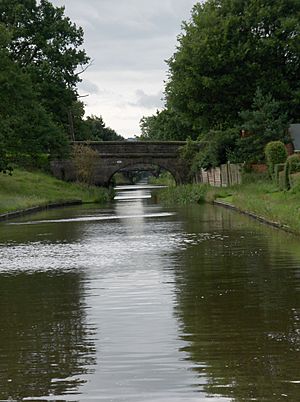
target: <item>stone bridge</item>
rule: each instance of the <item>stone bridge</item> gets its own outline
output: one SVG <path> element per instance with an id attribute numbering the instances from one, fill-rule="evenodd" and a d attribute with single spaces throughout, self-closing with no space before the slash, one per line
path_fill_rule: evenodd
<path id="1" fill-rule="evenodd" d="M 180 148 L 187 143 L 180 141 L 161 142 L 145 141 L 106 141 L 104 142 L 75 142 L 72 144 L 80 144 L 88 146 L 97 151 L 99 157 L 95 164 L 95 168 L 93 176 L 94 184 L 101 186 L 109 186 L 109 185 L 114 174 L 123 170 L 135 168 L 139 170 L 152 170 L 154 165 L 171 172 L 177 184 L 183 184 L 189 182 L 189 169 L 186 162 L 180 158 Z M 55 161 L 51 164 L 53 174 L 58 178 L 72 181 L 76 179 L 76 173 L 72 161 Z"/>

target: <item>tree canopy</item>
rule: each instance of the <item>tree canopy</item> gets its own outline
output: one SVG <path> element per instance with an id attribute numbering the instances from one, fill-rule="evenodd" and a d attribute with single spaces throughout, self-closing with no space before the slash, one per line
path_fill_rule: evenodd
<path id="1" fill-rule="evenodd" d="M 203 140 L 210 141 L 212 130 L 218 133 L 217 137 L 221 139 L 221 133 L 234 129 L 238 132 L 248 125 L 247 118 L 253 124 L 259 125 L 258 109 L 254 112 L 258 91 L 265 104 L 263 115 L 273 116 L 276 108 L 276 128 L 269 119 L 263 123 L 258 148 L 260 153 L 258 160 L 262 154 L 263 145 L 266 141 L 283 139 L 288 122 L 296 122 L 300 115 L 300 2 L 295 0 L 208 0 L 203 3 L 198 3 L 193 7 L 190 20 L 183 23 L 176 50 L 173 56 L 167 61 L 169 69 L 165 90 L 165 110 L 149 117 L 144 117 L 141 122 L 143 134 L 146 138 L 156 137 L 162 139 L 184 139 L 190 136 L 194 141 L 200 136 Z M 266 124 L 272 124 L 271 130 L 266 130 Z M 250 158 L 250 154 L 244 154 L 245 159 Z M 250 153 L 255 154 L 255 145 Z"/>
<path id="2" fill-rule="evenodd" d="M 0 0 L 0 171 L 6 171 L 9 166 L 9 161 L 20 161 L 21 157 L 36 159 L 39 154 L 44 153 L 53 157 L 61 157 L 66 156 L 68 149 L 68 143 L 75 131 L 78 139 L 95 139 L 120 138 L 113 130 L 105 126 L 102 118 L 91 117 L 84 120 L 84 104 L 80 102 L 77 90 L 77 85 L 81 80 L 81 73 L 88 67 L 89 59 L 83 47 L 83 31 L 81 27 L 77 27 L 64 13 L 64 7 L 56 7 L 48 0 Z"/>
<path id="3" fill-rule="evenodd" d="M 106 126 L 101 116 L 98 117 L 94 115 L 92 115 L 83 120 L 76 136 L 76 140 L 104 141 L 120 141 L 125 139 L 122 136 L 117 134 L 114 130 Z"/>
<path id="4" fill-rule="evenodd" d="M 10 57 L 20 65 L 25 72 L 29 74 L 38 94 L 39 99 L 47 111 L 51 113 L 56 122 L 62 124 L 66 127 L 68 123 L 68 110 L 77 99 L 76 85 L 80 80 L 79 69 L 86 65 L 89 60 L 85 51 L 80 47 L 83 43 L 83 30 L 70 21 L 64 14 L 64 7 L 56 7 L 46 0 L 37 1 L 33 0 L 0 0 L 0 22 L 4 24 L 11 33 L 11 40 L 8 46 Z"/>
<path id="5" fill-rule="evenodd" d="M 62 129 L 53 121 L 39 100 L 33 84 L 29 75 L 23 71 L 19 64 L 10 58 L 10 54 L 7 48 L 10 38 L 9 33 L 6 28 L 0 25 L 0 128 L 0 169 L 5 171 L 8 165 L 8 159 L 17 159 L 22 155 L 26 154 L 30 156 L 45 152 L 57 155 L 61 155 L 66 151 L 67 141 Z"/>
<path id="6" fill-rule="evenodd" d="M 292 120 L 298 118 L 300 111 L 300 5 L 298 0 L 208 0 L 203 4 L 199 3 L 194 6 L 190 22 L 184 23 L 177 50 L 169 60 L 169 79 L 166 86 L 167 107 L 179 114 L 187 128 L 198 134 L 203 131 L 222 126 L 230 126 L 239 121 L 239 113 L 250 108 L 257 88 L 260 88 L 263 94 L 271 94 L 276 101 L 280 102 L 281 108 Z"/>

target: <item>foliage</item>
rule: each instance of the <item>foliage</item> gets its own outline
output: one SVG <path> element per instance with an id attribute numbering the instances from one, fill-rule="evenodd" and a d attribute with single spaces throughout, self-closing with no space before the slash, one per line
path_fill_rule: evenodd
<path id="1" fill-rule="evenodd" d="M 76 133 L 76 140 L 102 141 L 121 141 L 125 139 L 122 136 L 117 134 L 114 130 L 106 126 L 101 116 L 98 117 L 93 115 L 86 118 L 85 120 L 81 121 L 80 129 L 78 133 Z"/>
<path id="2" fill-rule="evenodd" d="M 227 0 L 210 0 L 195 4 L 190 21 L 183 24 L 183 28 L 175 54 L 169 60 L 169 79 L 166 86 L 166 101 L 167 109 L 173 112 L 196 136 L 200 132 L 207 132 L 210 128 L 233 127 L 239 123 L 239 112 L 250 109 L 256 89 L 261 88 L 262 93 L 270 93 L 280 106 L 282 113 L 286 113 L 289 120 L 294 121 L 298 118 L 300 110 L 299 54 L 300 48 L 300 4 L 298 0 L 231 1 Z"/>
<path id="3" fill-rule="evenodd" d="M 284 179 L 285 187 L 286 189 L 290 189 L 292 187 L 292 183 L 291 182 L 290 177 L 292 174 L 300 172 L 300 155 L 295 154 L 288 157 L 285 164 L 284 175 Z"/>
<path id="4" fill-rule="evenodd" d="M 177 115 L 177 114 L 167 109 L 161 111 L 157 111 L 155 115 L 144 117 L 140 120 L 140 125 L 142 134 L 141 136 L 141 140 L 155 140 L 164 141 L 179 140 L 185 141 L 189 134 L 184 125 Z M 193 139 L 196 139 L 194 135 Z"/>
<path id="5" fill-rule="evenodd" d="M 290 175 L 291 188 L 290 193 L 295 194 L 299 196 L 300 192 L 300 173 L 298 172 L 299 173 L 294 173 Z"/>
<path id="6" fill-rule="evenodd" d="M 283 227 L 294 231 L 300 234 L 300 214 L 299 205 L 300 183 L 300 174 L 295 172 L 292 176 L 295 183 L 294 187 L 289 191 L 280 191 L 269 178 L 252 173 L 244 180 L 242 185 L 226 188 L 211 187 L 205 184 L 194 184 L 159 190 L 156 197 L 162 202 L 170 205 L 175 204 L 184 205 L 188 205 L 201 202 L 211 202 L 220 198 L 227 203 L 231 204 L 236 207 L 241 211 L 250 212 L 271 222 L 275 222 Z"/>
<path id="7" fill-rule="evenodd" d="M 258 87 L 254 97 L 252 107 L 250 110 L 243 111 L 239 114 L 242 121 L 241 127 L 245 135 L 240 138 L 237 142 L 237 150 L 240 163 L 241 162 L 264 162 L 265 158 L 265 154 L 264 151 L 266 144 L 272 141 L 281 141 L 285 143 L 289 141 L 287 115 L 281 113 L 279 102 L 275 101 L 270 94 L 264 96 Z"/>
<path id="8" fill-rule="evenodd" d="M 19 65 L 10 59 L 7 48 L 9 33 L 0 23 L 0 113 L 1 167 L 2 170 L 9 165 L 9 161 L 15 161 L 20 153 L 26 154 L 33 159 L 40 153 L 49 153 L 54 156 L 63 156 L 67 151 L 67 140 L 62 130 L 58 125 L 54 123 L 51 117 L 46 111 L 39 101 L 36 91 L 29 75 L 21 69 Z"/>
<path id="9" fill-rule="evenodd" d="M 285 171 L 285 163 L 279 163 L 274 166 L 274 175 L 273 175 L 275 183 L 281 190 L 285 189 L 285 185 L 283 180 L 282 180 L 284 169 Z"/>
<path id="10" fill-rule="evenodd" d="M 0 23 L 4 24 L 11 34 L 11 40 L 8 46 L 10 57 L 22 67 L 23 72 L 29 75 L 37 91 L 39 100 L 47 112 L 51 114 L 55 121 L 67 129 L 68 123 L 68 111 L 77 98 L 76 84 L 80 81 L 78 66 L 82 69 L 89 59 L 81 47 L 83 43 L 83 30 L 70 21 L 68 17 L 64 16 L 64 7 L 56 7 L 50 2 L 46 0 L 37 1 L 33 0 L 0 0 Z"/>
<path id="11" fill-rule="evenodd" d="M 229 128 L 225 130 L 211 130 L 207 133 L 199 136 L 200 150 L 196 156 L 193 163 L 193 168 L 195 172 L 201 168 L 208 169 L 211 167 L 215 167 L 227 162 L 229 160 L 233 163 L 237 162 L 235 153 L 236 147 L 236 143 L 239 137 L 239 133 L 237 129 L 234 128 L 232 129 Z"/>
<path id="12" fill-rule="evenodd" d="M 289 167 L 289 172 L 290 174 L 300 172 L 300 155 L 296 154 L 288 157 L 286 163 Z"/>
<path id="13" fill-rule="evenodd" d="M 95 168 L 97 161 L 99 157 L 98 153 L 90 147 L 81 144 L 73 145 L 72 154 L 72 159 L 76 172 L 76 176 L 78 181 L 84 183 L 91 185 L 93 182 L 95 172 Z"/>
<path id="14" fill-rule="evenodd" d="M 170 187 L 174 187 L 176 184 L 175 180 L 171 173 L 167 171 L 163 171 L 158 177 L 155 177 L 153 176 L 149 178 L 149 183 L 155 185 L 161 185 Z"/>
<path id="15" fill-rule="evenodd" d="M 273 175 L 275 171 L 275 167 L 277 164 L 281 164 L 285 162 L 287 158 L 288 154 L 285 146 L 283 142 L 279 141 L 271 141 L 266 145 L 265 149 L 265 153 L 266 161 L 268 165 L 269 171 L 270 174 Z"/>
<path id="16" fill-rule="evenodd" d="M 186 141 L 186 144 L 180 148 L 180 158 L 188 162 L 190 162 L 194 157 L 198 150 L 198 144 L 195 140 L 194 142 L 189 136 Z"/>
<path id="17" fill-rule="evenodd" d="M 183 185 L 174 187 L 169 187 L 158 191 L 157 196 L 160 202 L 168 205 L 177 204 L 182 205 L 186 205 L 196 203 L 201 203 L 205 201 L 205 197 L 211 186 L 207 185 L 187 184 Z"/>
<path id="18" fill-rule="evenodd" d="M 104 203 L 110 200 L 108 190 L 99 187 L 89 186 L 85 184 L 71 183 L 64 182 L 46 174 L 38 172 L 28 172 L 18 169 L 14 169 L 14 173 L 12 177 L 5 175 L 0 175 L 0 213 L 5 213 L 11 211 L 24 209 L 37 206 L 46 205 L 50 203 L 67 201 L 76 199 L 82 200 L 82 202 L 97 202 Z"/>

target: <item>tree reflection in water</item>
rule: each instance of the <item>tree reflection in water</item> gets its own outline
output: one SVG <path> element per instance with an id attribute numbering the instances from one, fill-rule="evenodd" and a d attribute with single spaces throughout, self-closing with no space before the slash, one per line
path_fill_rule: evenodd
<path id="1" fill-rule="evenodd" d="M 10 399 L 19 400 L 26 397 L 41 397 L 51 395 L 62 395 L 68 392 L 76 392 L 84 381 L 83 376 L 92 372 L 95 363 L 94 328 L 86 322 L 86 307 L 83 295 L 83 274 L 71 272 L 60 273 L 41 272 L 35 273 L 2 274 L 0 278 L 0 315 L 1 319 L 0 336 L 0 399 Z"/>
<path id="2" fill-rule="evenodd" d="M 182 257 L 176 273 L 177 299 L 178 303 L 176 313 L 182 324 L 182 337 L 188 345 L 184 348 L 200 377 L 206 377 L 209 383 L 205 386 L 208 396 L 217 395 L 231 398 L 235 401 L 297 401 L 299 397 L 300 348 L 299 279 L 300 256 L 292 249 L 296 241 L 293 237 L 277 230 L 262 226 L 243 217 L 232 216 L 232 212 L 214 208 L 205 208 L 205 216 L 190 209 L 186 229 L 187 233 L 199 232 L 199 220 L 202 221 L 201 232 L 210 233 L 211 239 L 187 248 Z"/>

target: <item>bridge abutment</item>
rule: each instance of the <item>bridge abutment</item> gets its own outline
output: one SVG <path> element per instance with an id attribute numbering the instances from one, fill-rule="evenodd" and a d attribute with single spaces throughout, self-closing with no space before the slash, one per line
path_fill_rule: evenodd
<path id="1" fill-rule="evenodd" d="M 117 142 L 91 142 L 87 143 L 83 142 L 77 143 L 83 145 L 88 146 L 95 150 L 99 156 L 95 161 L 92 181 L 95 185 L 108 187 L 114 174 L 123 169 L 135 166 L 140 167 L 141 170 L 147 170 L 145 166 L 158 166 L 170 172 L 173 176 L 177 184 L 184 184 L 189 182 L 189 168 L 187 162 L 180 158 L 180 148 L 185 145 L 185 142 L 133 142 L 119 141 Z M 77 176 L 74 164 L 71 160 L 65 160 L 61 161 L 55 161 L 51 163 L 52 173 L 58 178 L 69 181 L 75 181 Z"/>

